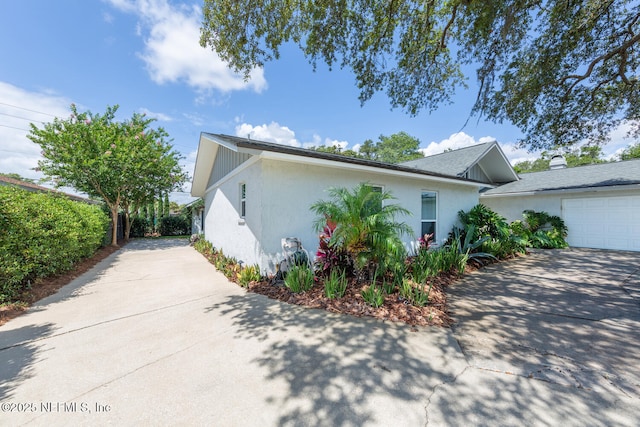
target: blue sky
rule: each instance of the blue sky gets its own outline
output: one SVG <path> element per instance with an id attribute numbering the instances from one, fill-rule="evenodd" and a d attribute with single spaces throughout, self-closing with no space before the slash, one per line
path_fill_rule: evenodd
<path id="1" fill-rule="evenodd" d="M 79 109 L 102 113 L 108 105 L 120 104 L 119 115 L 123 120 L 135 112 L 144 112 L 158 120 L 153 125 L 165 127 L 175 146 L 184 156 L 184 167 L 192 174 L 200 131 L 223 133 L 299 146 L 339 144 L 352 149 L 365 140 L 404 131 L 418 138 L 425 154 L 436 154 L 445 150 L 496 139 L 512 162 L 536 157 L 513 145 L 522 134 L 510 124 L 496 124 L 472 118 L 465 127 L 475 95 L 475 80 L 469 80 L 469 89 L 459 91 L 452 105 L 443 106 L 437 112 L 411 117 L 398 109 L 392 110 L 384 93 L 380 93 L 361 108 L 353 75 L 347 70 L 330 70 L 320 65 L 315 73 L 296 46 L 285 47 L 279 60 L 254 71 L 248 83 L 231 72 L 212 50 L 199 47 L 200 1 L 138 0 L 75 0 L 3 1 L 0 9 L 0 172 L 12 172 L 36 179 L 43 177 L 33 170 L 40 156 L 40 148 L 26 138 L 29 123 L 49 122 L 55 117 L 68 117 L 70 104 L 75 103 Z M 629 143 L 621 129 L 603 150 L 611 155 Z M 175 192 L 170 199 L 183 203 L 189 200 L 188 194 Z"/>

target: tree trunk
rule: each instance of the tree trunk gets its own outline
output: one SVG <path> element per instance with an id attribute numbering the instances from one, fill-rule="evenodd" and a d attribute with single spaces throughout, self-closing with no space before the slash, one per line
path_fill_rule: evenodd
<path id="1" fill-rule="evenodd" d="M 130 236 L 130 231 L 132 223 L 130 219 L 130 214 L 127 207 L 127 209 L 125 209 L 125 225 L 124 238 L 127 242 L 128 241 Z"/>
<path id="2" fill-rule="evenodd" d="M 112 237 L 111 246 L 118 246 L 117 242 L 118 230 L 118 206 L 119 205 L 115 204 L 114 205 L 111 209 L 112 225 Z"/>

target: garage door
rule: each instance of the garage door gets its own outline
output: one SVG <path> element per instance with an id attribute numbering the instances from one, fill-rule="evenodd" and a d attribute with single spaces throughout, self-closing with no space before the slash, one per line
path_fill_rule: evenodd
<path id="1" fill-rule="evenodd" d="M 568 242 L 570 246 L 581 247 L 640 251 L 640 196 L 628 196 L 562 199 L 562 216 L 568 228 Z"/>

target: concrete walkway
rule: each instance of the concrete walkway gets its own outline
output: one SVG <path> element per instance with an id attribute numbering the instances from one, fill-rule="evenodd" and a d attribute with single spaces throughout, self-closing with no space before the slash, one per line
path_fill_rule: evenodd
<path id="1" fill-rule="evenodd" d="M 546 322 L 522 324 L 508 335 L 510 319 L 499 321 L 500 309 L 510 316 L 511 298 L 486 289 L 493 276 L 508 284 L 507 271 L 530 273 L 528 265 L 560 258 L 543 254 L 488 268 L 453 286 L 454 314 L 460 318 L 456 329 L 422 328 L 349 317 L 291 306 L 248 293 L 228 281 L 182 240 L 135 241 L 23 315 L 0 327 L 0 425 L 286 425 L 630 425 L 640 424 L 638 388 L 638 296 L 638 282 L 617 259 L 599 268 L 617 268 L 617 272 L 598 278 L 587 272 L 581 277 L 596 294 L 603 281 L 617 286 L 626 296 L 610 307 L 622 313 L 619 318 L 593 313 L 609 330 L 595 337 L 607 374 L 622 379 L 611 388 L 604 382 L 570 384 L 549 374 L 529 376 L 531 359 L 510 342 L 527 336 L 526 327 L 533 327 L 532 340 L 549 343 L 556 332 L 545 336 Z M 553 351 L 589 338 L 565 334 Z M 521 295 L 521 312 L 527 312 L 528 295 Z M 594 361 L 574 357 L 571 361 L 593 366 Z M 617 352 L 612 351 L 625 339 L 631 339 Z M 498 304 L 494 314 L 488 315 L 491 304 Z M 637 254 L 630 254 L 630 262 L 638 261 Z M 609 304 L 604 291 L 600 303 Z"/>

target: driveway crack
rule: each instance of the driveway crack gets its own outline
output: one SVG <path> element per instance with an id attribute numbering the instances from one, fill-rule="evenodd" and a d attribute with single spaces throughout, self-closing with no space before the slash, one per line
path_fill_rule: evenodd
<path id="1" fill-rule="evenodd" d="M 428 427 L 429 423 L 429 408 L 431 404 L 431 400 L 438 388 L 442 386 L 452 384 L 456 382 L 460 376 L 464 374 L 468 369 L 473 366 L 467 365 L 449 381 L 443 381 L 437 384 L 433 387 L 431 392 L 427 398 L 427 402 L 425 406 L 425 427 Z"/>

